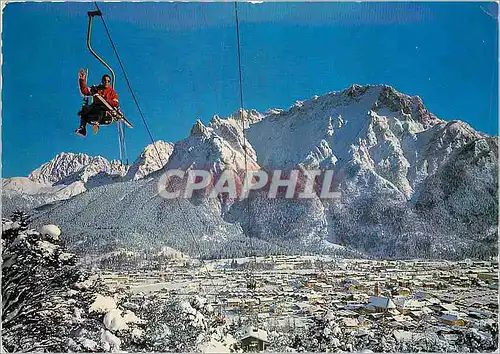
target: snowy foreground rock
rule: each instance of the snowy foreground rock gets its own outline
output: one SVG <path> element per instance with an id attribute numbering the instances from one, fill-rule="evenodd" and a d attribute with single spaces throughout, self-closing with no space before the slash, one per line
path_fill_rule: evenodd
<path id="1" fill-rule="evenodd" d="M 47 235 L 51 237 L 51 239 L 56 240 L 58 240 L 60 235 L 61 235 L 61 231 L 59 227 L 55 225 L 44 225 L 39 229 L 39 233 L 43 235 Z"/>

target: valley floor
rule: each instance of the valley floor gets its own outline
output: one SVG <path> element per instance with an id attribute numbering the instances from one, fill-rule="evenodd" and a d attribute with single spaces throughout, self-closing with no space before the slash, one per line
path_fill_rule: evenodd
<path id="1" fill-rule="evenodd" d="M 267 345 L 270 349 L 285 350 L 290 347 L 295 333 L 307 333 L 318 326 L 330 329 L 329 336 L 338 338 L 328 345 L 317 342 L 319 352 L 331 344 L 335 348 L 340 346 L 340 341 L 347 341 L 362 342 L 365 349 L 381 351 L 387 343 L 380 343 L 380 338 L 385 337 L 393 344 L 387 348 L 412 351 L 415 342 L 429 342 L 430 348 L 439 351 L 454 351 L 458 349 L 485 350 L 488 343 L 496 343 L 498 339 L 498 261 L 464 261 L 460 262 L 411 260 L 399 261 L 378 261 L 358 259 L 338 259 L 326 256 L 277 256 L 234 259 L 201 262 L 185 257 L 171 258 L 161 263 L 149 264 L 143 263 L 138 267 L 120 264 L 101 270 L 105 282 L 116 289 L 125 288 L 136 298 L 150 295 L 181 298 L 198 295 L 208 299 L 221 315 L 222 320 L 234 323 L 249 323 L 266 330 L 269 335 Z M 289 337 L 289 342 L 283 343 L 283 332 Z"/>

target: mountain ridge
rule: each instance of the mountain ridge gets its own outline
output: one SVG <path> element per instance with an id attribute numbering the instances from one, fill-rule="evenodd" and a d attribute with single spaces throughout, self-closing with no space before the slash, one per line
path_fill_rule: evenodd
<path id="1" fill-rule="evenodd" d="M 429 200 L 430 186 L 450 175 L 443 172 L 462 160 L 462 167 L 472 165 L 478 156 L 458 153 L 487 138 L 491 152 L 498 139 L 478 132 L 466 123 L 455 120 L 447 122 L 438 118 L 426 109 L 420 97 L 405 95 L 386 85 L 352 85 L 347 89 L 297 102 L 287 110 L 271 109 L 262 114 L 254 110 L 244 110 L 246 134 L 242 131 L 241 110 L 224 119 L 214 116 L 206 126 L 200 121 L 195 122 L 189 136 L 173 144 L 157 142 L 163 149 L 160 153 L 166 157 L 162 164 L 154 161 L 156 153 L 150 144 L 145 150 L 150 151 L 145 164 L 143 155 L 139 156 L 133 173 L 122 173 L 115 179 L 93 186 L 84 193 L 53 205 L 37 208 L 39 222 L 58 220 L 71 230 L 87 236 L 80 240 L 73 240 L 74 244 L 94 249 L 103 245 L 121 247 L 138 247 L 161 235 L 161 242 L 185 252 L 192 251 L 187 245 L 192 235 L 185 228 L 185 216 L 190 215 L 191 225 L 211 256 L 220 254 L 220 245 L 226 243 L 229 249 L 244 245 L 249 246 L 249 236 L 258 241 L 260 250 L 272 248 L 277 244 L 286 249 L 307 249 L 321 252 L 326 243 L 346 244 L 351 248 L 369 255 L 397 257 L 401 256 L 456 257 L 467 251 L 463 245 L 476 242 L 467 234 L 472 228 L 463 223 L 455 235 L 453 226 L 458 220 L 453 214 L 454 206 L 448 200 L 440 200 L 444 220 L 433 229 L 426 226 L 434 223 L 423 200 Z M 304 201 L 278 199 L 270 200 L 261 192 L 252 193 L 250 200 L 252 213 L 248 215 L 244 201 L 202 198 L 198 196 L 178 202 L 186 209 L 179 215 L 178 204 L 159 198 L 155 187 L 163 169 L 188 169 L 203 168 L 216 175 L 227 168 L 237 174 L 245 170 L 333 169 L 336 186 L 342 195 L 341 201 L 326 201 L 315 198 Z M 481 222 L 478 239 L 488 239 L 483 249 L 486 254 L 496 248 L 496 244 L 483 235 L 497 224 L 490 216 L 498 207 L 495 200 L 486 198 L 486 205 L 475 217 Z M 477 195 L 490 195 L 491 190 L 497 190 L 491 167 L 478 170 L 488 182 L 481 185 Z M 405 244 L 419 244 L 420 240 L 429 240 L 430 246 L 407 251 Z M 93 234 L 85 228 L 105 229 L 114 229 L 111 242 L 108 232 Z M 99 207 L 98 217 L 88 211 L 88 202 Z M 489 153 L 490 165 L 498 166 L 498 154 Z M 468 184 L 476 180 L 472 177 L 460 186 L 467 195 Z M 457 240 L 457 250 L 445 248 L 451 240 Z M 78 212 L 59 214 L 61 206 Z M 90 173 L 79 174 L 81 180 Z"/>

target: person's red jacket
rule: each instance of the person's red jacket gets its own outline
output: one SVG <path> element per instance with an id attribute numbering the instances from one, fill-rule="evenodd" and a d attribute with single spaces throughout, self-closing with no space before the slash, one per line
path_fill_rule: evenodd
<path id="1" fill-rule="evenodd" d="M 100 86 L 89 88 L 87 85 L 86 80 L 82 79 L 79 79 L 79 84 L 81 93 L 88 96 L 92 95 L 96 93 L 100 94 L 111 106 L 115 107 L 119 106 L 118 100 L 118 96 L 115 90 L 111 86 L 105 87 L 100 85 Z"/>

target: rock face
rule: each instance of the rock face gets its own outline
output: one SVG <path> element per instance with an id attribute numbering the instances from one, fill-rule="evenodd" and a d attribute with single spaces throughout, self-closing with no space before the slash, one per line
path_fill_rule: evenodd
<path id="1" fill-rule="evenodd" d="M 77 155 L 68 160 L 59 157 L 37 169 L 29 177 L 30 182 L 55 188 L 62 183 L 82 183 L 86 192 L 62 202 L 38 208 L 38 222 L 53 222 L 73 229 L 80 238 L 72 241 L 79 247 L 161 247 L 167 245 L 186 252 L 218 256 L 235 254 L 249 248 L 265 251 L 276 247 L 324 252 L 332 243 L 346 246 L 350 249 L 376 256 L 411 257 L 460 257 L 470 253 L 473 244 L 484 257 L 496 253 L 497 177 L 498 158 L 496 137 L 489 137 L 458 120 L 447 122 L 439 119 L 427 110 L 418 96 L 410 97 L 384 85 L 364 86 L 354 85 L 345 90 L 297 102 L 287 110 L 271 109 L 262 114 L 254 110 L 237 112 L 225 119 L 216 116 L 206 125 L 197 120 L 188 137 L 174 144 L 159 141 L 145 149 L 126 173 L 105 160 Z M 167 200 L 158 195 L 157 186 L 161 169 L 208 170 L 216 181 L 223 171 L 231 171 L 242 180 L 244 170 L 282 170 L 287 173 L 295 169 L 333 171 L 333 187 L 342 194 L 340 200 L 268 198 L 265 191 L 252 192 L 248 200 L 209 197 L 196 193 L 191 199 Z M 39 195 L 36 186 L 17 187 L 20 195 Z M 6 183 L 19 186 L 20 181 L 12 179 Z M 195 247 L 193 237 L 203 245 Z"/>

